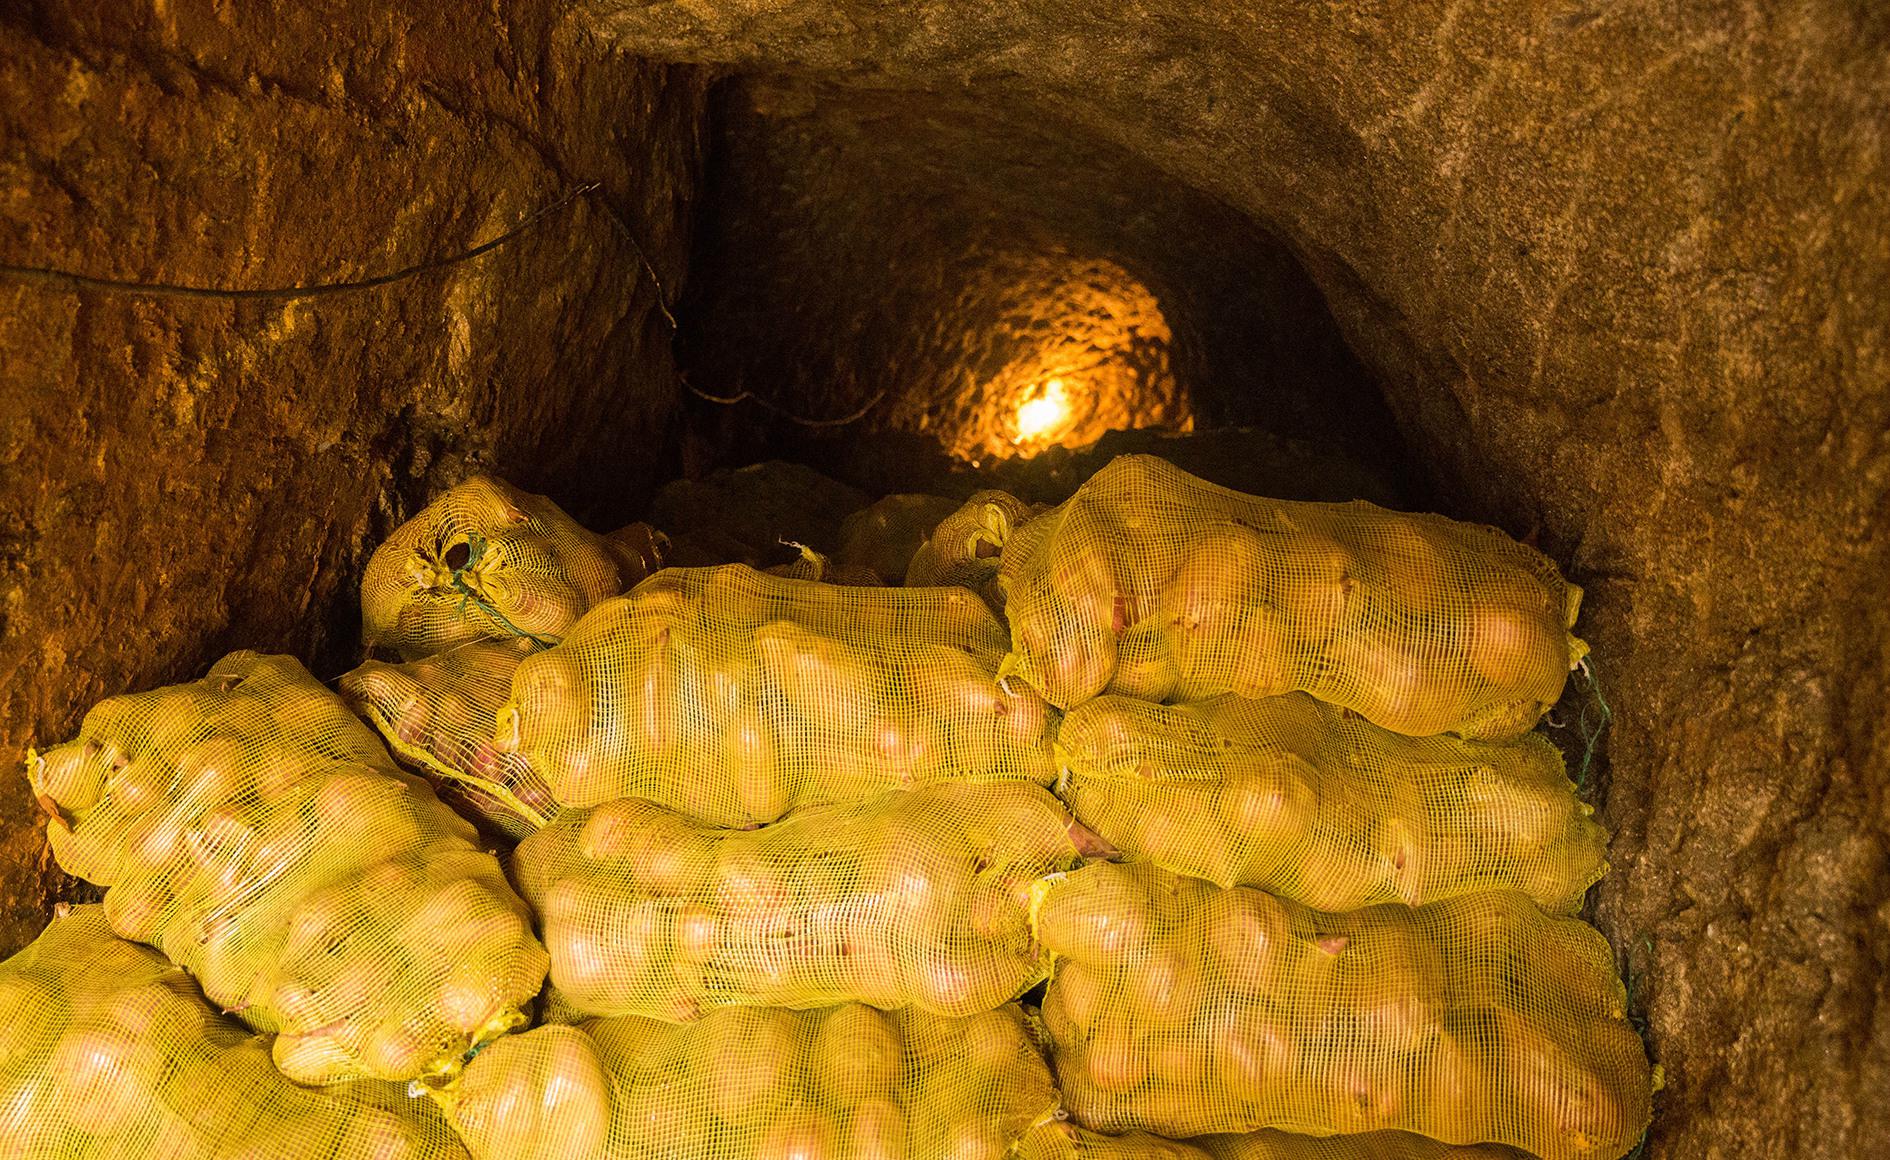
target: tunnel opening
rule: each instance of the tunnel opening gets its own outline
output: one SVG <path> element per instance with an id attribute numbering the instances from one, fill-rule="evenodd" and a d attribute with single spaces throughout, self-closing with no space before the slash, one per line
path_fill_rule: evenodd
<path id="1" fill-rule="evenodd" d="M 867 491 L 965 490 L 975 478 L 1022 479 L 1034 498 L 1062 498 L 1036 457 L 1053 450 L 1052 462 L 1112 435 L 1107 447 L 1182 446 L 1173 436 L 1199 431 L 1228 470 L 1241 461 L 1292 458 L 1298 470 L 1271 473 L 1299 497 L 1415 496 L 1421 480 L 1377 385 L 1353 355 L 1296 255 L 1265 226 L 1071 124 L 1029 115 L 983 93 L 880 92 L 785 76 L 739 75 L 720 82 L 710 96 L 712 146 L 676 343 L 696 462 L 733 464 L 776 455 L 809 463 Z M 1313 480 L 1303 469 L 1315 459 L 1332 462 L 1331 479 Z M 1240 430 L 1261 446 L 1245 457 L 1230 452 Z M 1253 468 L 1231 482 L 1253 483 Z"/>

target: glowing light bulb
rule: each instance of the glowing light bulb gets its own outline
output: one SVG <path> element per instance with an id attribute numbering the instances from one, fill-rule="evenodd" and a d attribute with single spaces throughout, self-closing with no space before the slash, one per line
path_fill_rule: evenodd
<path id="1" fill-rule="evenodd" d="M 1063 380 L 1053 377 L 1045 382 L 1040 393 L 1019 404 L 1016 415 L 1017 441 L 1021 443 L 1042 439 L 1064 424 L 1069 417 L 1069 407 Z"/>

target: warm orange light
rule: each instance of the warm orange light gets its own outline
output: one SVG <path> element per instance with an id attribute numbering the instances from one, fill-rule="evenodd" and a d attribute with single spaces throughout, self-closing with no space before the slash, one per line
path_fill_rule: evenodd
<path id="1" fill-rule="evenodd" d="M 1040 392 L 1019 404 L 1016 414 L 1016 443 L 1028 443 L 1047 438 L 1069 421 L 1070 409 L 1063 379 L 1053 377 L 1044 383 Z"/>

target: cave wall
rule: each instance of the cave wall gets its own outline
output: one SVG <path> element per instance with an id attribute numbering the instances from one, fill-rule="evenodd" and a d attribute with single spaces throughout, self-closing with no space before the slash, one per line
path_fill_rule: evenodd
<path id="1" fill-rule="evenodd" d="M 700 172 L 706 81 L 694 71 L 614 58 L 558 5 L 277 5 L 102 0 L 0 6 L 0 263 L 144 284 L 260 289 L 363 280 L 473 249 L 584 183 L 600 183 L 485 255 L 366 289 L 291 299 L 157 295 L 0 272 L 0 751 L 12 768 L 0 792 L 0 954 L 26 943 L 45 921 L 47 899 L 73 889 L 49 863 L 18 759 L 26 745 L 63 740 L 97 697 L 191 677 L 236 646 L 293 651 L 331 678 L 353 660 L 358 573 L 374 543 L 436 489 L 485 468 L 554 495 L 605 528 L 632 516 L 673 457 L 671 336 L 638 246 L 675 294 L 688 250 L 687 210 Z"/>
<path id="2" fill-rule="evenodd" d="M 1253 425 L 1408 475 L 1392 417 L 1293 252 L 1248 216 L 1080 124 L 1045 113 L 1024 119 L 969 92 L 861 90 L 791 75 L 730 77 L 711 96 L 713 140 L 688 293 L 681 302 L 678 357 L 696 387 L 721 399 L 752 395 L 819 422 L 848 417 L 843 425 L 809 428 L 753 402 L 719 413 L 692 396 L 684 403 L 729 448 L 789 447 L 878 483 L 870 463 L 889 457 L 908 464 L 942 448 L 988 463 L 1003 454 L 985 430 L 1019 388 L 1055 376 L 1102 413 L 1087 439 L 1112 428 Z"/>
<path id="3" fill-rule="evenodd" d="M 1583 622 L 1615 720 L 1601 770 L 1614 871 L 1598 890 L 1598 922 L 1620 950 L 1667 1078 L 1649 1152 L 1672 1157 L 1890 1155 L 1890 794 L 1890 615 L 1880 591 L 1890 572 L 1890 201 L 1890 9 L 1828 0 L 1772 4 L 1224 4 L 1209 0 L 1155 0 L 1131 6 L 948 0 L 589 0 L 599 32 L 640 54 L 974 102 L 1023 126 L 1051 118 L 1078 126 L 1274 228 L 1305 262 L 1454 511 L 1540 537 L 1589 593 Z"/>

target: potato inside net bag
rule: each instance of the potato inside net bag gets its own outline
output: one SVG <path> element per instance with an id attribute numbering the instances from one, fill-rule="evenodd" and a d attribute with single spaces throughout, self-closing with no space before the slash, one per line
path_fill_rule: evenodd
<path id="1" fill-rule="evenodd" d="M 797 554 L 793 560 L 762 569 L 766 574 L 804 581 L 815 581 L 832 585 L 864 587 L 882 587 L 885 582 L 878 573 L 869 567 L 846 563 L 799 543 L 786 543 L 784 547 L 795 549 Z"/>
<path id="2" fill-rule="evenodd" d="M 712 824 L 767 823 L 802 805 L 854 800 L 941 780 L 1029 780 L 1045 786 L 1054 778 L 1046 703 L 1021 681 L 1000 685 L 995 672 L 1005 646 L 1004 629 L 980 599 L 963 589 L 846 588 L 763 575 L 739 564 L 715 568 L 666 570 L 584 617 L 560 646 L 525 659 L 514 677 L 512 700 L 500 716 L 497 740 L 501 751 L 521 755 L 565 806 L 586 806 L 631 796 L 646 798 Z"/>
<path id="3" fill-rule="evenodd" d="M 1569 634 L 1581 596 L 1546 557 L 1490 528 L 1430 515 L 1392 512 L 1364 502 L 1321 504 L 1260 499 L 1213 485 L 1152 456 L 1120 456 L 1084 484 L 1070 500 L 1020 528 L 1004 547 L 999 578 L 1015 648 L 1006 664 L 1062 709 L 1105 691 L 1155 700 L 1189 701 L 1230 693 L 1259 697 L 1298 690 L 1357 712 L 1386 729 L 1413 735 L 1507 736 L 1526 731 L 1555 700 L 1587 646 Z"/>
<path id="4" fill-rule="evenodd" d="M 369 1080 L 311 1090 L 289 1082 L 272 1065 L 267 1040 L 209 1007 L 193 981 L 158 952 L 115 937 L 100 907 L 88 904 L 53 922 L 35 942 L 0 966 L 0 1156 L 90 1160 L 465 1160 L 466 1153 L 430 1100 L 409 1098 L 403 1085 Z"/>
<path id="5" fill-rule="evenodd" d="M 397 770 L 375 736 L 293 658 L 244 652 L 225 656 L 201 681 L 103 700 L 88 713 L 78 739 L 28 759 L 30 780 L 49 814 L 48 839 L 62 868 L 106 888 L 104 911 L 118 934 L 157 946 L 199 980 L 209 998 L 259 1031 L 278 1032 L 272 1054 L 284 1073 L 301 1082 L 322 1083 L 361 1077 L 399 1080 L 452 1072 L 465 1051 L 521 1022 L 518 1007 L 537 993 L 549 964 L 531 931 L 528 910 L 506 882 L 496 859 L 475 845 L 475 829 L 440 802 L 425 782 Z"/>
<path id="6" fill-rule="evenodd" d="M 1060 724 L 1056 746 L 1063 777 L 1058 790 L 1081 821 L 1126 854 L 1224 886 L 1251 885 L 1322 910 L 1343 911 L 1383 902 L 1425 903 L 1485 889 L 1518 889 L 1552 912 L 1573 912 L 1588 887 L 1605 873 L 1607 836 L 1567 779 L 1560 752 L 1543 737 L 1532 735 L 1508 741 L 1467 741 L 1448 735 L 1414 738 L 1379 729 L 1356 715 L 1299 694 L 1256 699 L 1229 696 L 1187 705 L 1163 705 L 1111 694 L 1072 708 Z"/>
<path id="7" fill-rule="evenodd" d="M 1002 550 L 1015 530 L 1043 509 L 1043 505 L 1032 505 L 1001 490 L 979 491 L 938 522 L 909 561 L 903 582 L 910 587 L 956 585 L 995 595 L 994 581 L 998 575 Z"/>
<path id="8" fill-rule="evenodd" d="M 474 641 L 399 666 L 371 660 L 341 677 L 338 688 L 351 707 L 379 730 L 389 749 L 407 766 L 428 779 L 443 800 L 482 829 L 515 841 L 535 832 L 555 816 L 559 806 L 543 779 L 515 754 L 501 752 L 491 739 L 495 717 L 510 696 L 512 678 L 520 662 L 540 647 L 525 638 Z"/>
<path id="9" fill-rule="evenodd" d="M 1316 1137 L 1265 1129 L 1250 1133 L 1201 1137 L 1192 1142 L 1214 1160 L 1532 1160 L 1526 1154 L 1505 1146 L 1488 1144 L 1452 1145 L 1410 1133 L 1390 1131 L 1323 1137 Z"/>
<path id="10" fill-rule="evenodd" d="M 591 809 L 571 809 L 513 852 L 512 876 L 542 918 L 553 983 L 567 1008 L 593 1015 L 639 1015 L 683 1022 L 710 1008 L 734 1004 L 806 1008 L 854 999 L 887 1009 L 912 1005 L 960 1016 L 997 1007 L 1043 978 L 1045 962 L 1028 925 L 1032 884 L 1043 875 L 1077 865 L 1085 843 L 1060 801 L 1029 783 L 941 784 L 859 803 L 813 806 L 758 830 L 716 830 L 643 800 L 624 799 Z"/>
<path id="11" fill-rule="evenodd" d="M 901 584 L 912 558 L 938 523 L 959 508 L 958 502 L 943 496 L 918 493 L 894 493 L 846 517 L 840 528 L 840 546 L 834 557 L 842 564 L 871 569 L 886 584 Z"/>
<path id="12" fill-rule="evenodd" d="M 363 641 L 393 649 L 409 660 L 462 643 L 486 638 L 529 637 L 541 643 L 555 642 L 589 608 L 626 590 L 642 577 L 626 541 L 610 541 L 580 526 L 548 498 L 529 494 L 491 477 L 477 476 L 445 492 L 399 528 L 372 554 L 362 579 Z"/>
<path id="13" fill-rule="evenodd" d="M 1643 1044 L 1624 1016 L 1624 996 L 1605 939 L 1578 920 L 1547 917 L 1518 892 L 1474 894 L 1417 908 L 1389 904 L 1340 915 L 1320 913 L 1249 888 L 1223 889 L 1146 865 L 1096 864 L 1042 884 L 1035 920 L 1039 938 L 1056 956 L 1042 1011 L 1066 1104 L 1079 1123 L 1104 1131 L 1139 1129 L 1179 1137 L 1270 1128 L 1315 1135 L 1396 1129 L 1451 1143 L 1499 1143 L 1551 1160 L 1615 1160 L 1635 1145 L 1650 1117 L 1651 1075 Z"/>
<path id="14" fill-rule="evenodd" d="M 885 1013 L 856 1003 L 802 1013 L 768 1008 L 722 1008 L 691 1024 L 674 1025 L 633 1017 L 594 1020 L 576 1027 L 551 1025 L 499 1040 L 471 1061 L 457 1085 L 438 1094 L 476 1160 L 923 1160 L 1005 1160 L 1016 1140 L 1055 1114 L 1057 1092 L 1020 1009 L 1014 1004 L 969 1017 L 949 1018 L 912 1010 Z"/>
<path id="15" fill-rule="evenodd" d="M 1068 1121 L 1059 1120 L 1039 1125 L 1028 1132 L 1018 1142 L 1012 1155 L 1018 1160 L 1211 1160 L 1209 1155 L 1193 1144 L 1138 1132 L 1115 1136 L 1090 1131 Z"/>

